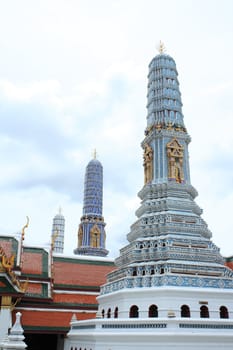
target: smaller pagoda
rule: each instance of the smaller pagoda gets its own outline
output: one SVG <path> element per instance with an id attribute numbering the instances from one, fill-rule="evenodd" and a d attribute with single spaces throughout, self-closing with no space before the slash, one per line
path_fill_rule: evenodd
<path id="1" fill-rule="evenodd" d="M 86 255 L 99 256 L 105 256 L 109 253 L 105 248 L 106 233 L 105 232 L 105 225 L 104 219 L 102 215 L 103 197 L 103 167 L 100 161 L 96 159 L 96 152 L 94 152 L 94 157 L 88 164 L 86 168 L 84 188 L 84 196 L 83 215 L 81 218 L 81 222 L 79 226 L 78 233 L 78 247 L 74 250 L 74 254 Z"/>

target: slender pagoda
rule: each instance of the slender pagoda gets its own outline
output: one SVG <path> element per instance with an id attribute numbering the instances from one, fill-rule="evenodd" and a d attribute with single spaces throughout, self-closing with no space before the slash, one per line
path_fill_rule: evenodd
<path id="1" fill-rule="evenodd" d="M 78 233 L 78 247 L 74 251 L 75 254 L 85 255 L 104 256 L 108 255 L 108 250 L 105 249 L 105 239 L 106 241 L 105 224 L 104 219 L 102 215 L 103 197 L 103 167 L 99 160 L 96 159 L 96 152 L 94 152 L 94 158 L 88 164 L 86 168 L 84 188 L 84 196 L 83 215 L 81 218 L 81 222 L 79 226 Z"/>
<path id="2" fill-rule="evenodd" d="M 52 230 L 52 239 L 54 239 L 54 252 L 59 253 L 63 253 L 64 249 L 64 241 L 65 223 L 65 219 L 62 213 L 62 211 L 60 207 L 58 212 L 53 219 Z"/>
<path id="3" fill-rule="evenodd" d="M 211 233 L 201 216 L 202 211 L 195 202 L 197 192 L 190 181 L 188 146 L 191 141 L 184 124 L 181 97 L 175 60 L 165 53 L 161 43 L 160 54 L 154 57 L 149 65 L 147 104 L 147 123 L 144 140 L 142 141 L 144 174 L 144 185 L 139 194 L 142 203 L 136 213 L 137 219 L 127 236 L 129 244 L 120 250 L 120 255 L 115 261 L 118 269 L 107 275 L 107 282 L 101 289 L 101 293 L 98 298 L 99 306 L 98 318 L 96 320 L 72 323 L 67 345 L 95 350 L 122 349 L 177 349 L 182 350 L 229 349 L 233 349 L 233 271 L 224 265 L 224 260 L 215 244 L 211 240 Z M 90 343 L 90 331 L 93 339 Z"/>

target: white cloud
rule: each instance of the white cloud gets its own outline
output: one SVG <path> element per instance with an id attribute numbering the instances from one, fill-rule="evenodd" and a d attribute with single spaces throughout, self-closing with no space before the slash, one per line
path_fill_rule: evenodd
<path id="1" fill-rule="evenodd" d="M 27 102 L 31 100 L 35 97 L 38 99 L 42 97 L 43 98 L 49 99 L 51 95 L 56 95 L 60 90 L 60 86 L 59 82 L 54 80 L 40 81 L 35 81 L 22 84 L 16 84 L 10 81 L 4 80 L 0 80 L 0 90 L 2 90 L 3 96 L 12 101 L 16 101 Z"/>
<path id="2" fill-rule="evenodd" d="M 225 81 L 215 85 L 207 86 L 205 88 L 200 90 L 201 95 L 202 95 L 205 97 L 219 97 L 219 95 L 224 95 L 230 93 L 228 92 L 232 92 L 233 84 L 232 80 L 228 81 Z"/>

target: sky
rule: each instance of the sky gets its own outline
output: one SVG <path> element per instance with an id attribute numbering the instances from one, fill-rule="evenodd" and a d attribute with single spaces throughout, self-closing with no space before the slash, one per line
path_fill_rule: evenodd
<path id="1" fill-rule="evenodd" d="M 144 184 L 141 144 L 146 126 L 146 103 L 148 64 L 157 53 L 157 49 L 160 39 L 165 43 L 166 53 L 176 59 L 183 105 L 184 122 L 192 139 L 189 150 L 192 185 L 196 188 L 199 194 L 196 201 L 203 210 L 203 217 L 213 234 L 213 240 L 224 256 L 233 255 L 233 226 L 232 222 L 233 184 L 233 25 L 232 17 L 233 4 L 231 0 L 72 0 L 0 0 L 0 209 L 1 215 L 0 234 L 10 235 L 19 233 L 29 217 L 29 226 L 25 234 L 25 245 L 49 247 L 52 221 L 61 205 L 66 222 L 64 254 L 71 255 L 77 246 L 77 232 L 82 214 L 85 166 L 91 160 L 94 148 L 104 168 L 104 198 L 103 215 L 105 219 L 107 239 L 106 244 L 110 257 L 118 257 L 120 248 L 127 244 L 126 237 L 136 219 L 135 212 L 140 204 L 137 194 Z"/>

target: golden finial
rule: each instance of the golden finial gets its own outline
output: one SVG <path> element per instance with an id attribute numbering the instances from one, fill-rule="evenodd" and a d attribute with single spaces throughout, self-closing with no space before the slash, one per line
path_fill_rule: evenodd
<path id="1" fill-rule="evenodd" d="M 23 242 L 25 234 L 25 229 L 28 228 L 29 222 L 29 218 L 30 217 L 26 216 L 27 220 L 27 223 L 23 226 L 22 231 L 21 239 Z"/>
<path id="2" fill-rule="evenodd" d="M 97 155 L 96 149 L 94 149 L 93 154 L 93 159 L 96 159 Z"/>
<path id="3" fill-rule="evenodd" d="M 161 54 L 165 53 L 166 49 L 164 44 L 160 39 L 160 42 L 158 48 L 159 53 Z"/>
<path id="4" fill-rule="evenodd" d="M 6 258 L 8 257 L 4 254 L 3 256 L 2 254 L 2 266 L 8 270 L 11 270 L 13 268 L 14 264 L 14 261 L 15 257 L 13 254 L 10 258 Z"/>

